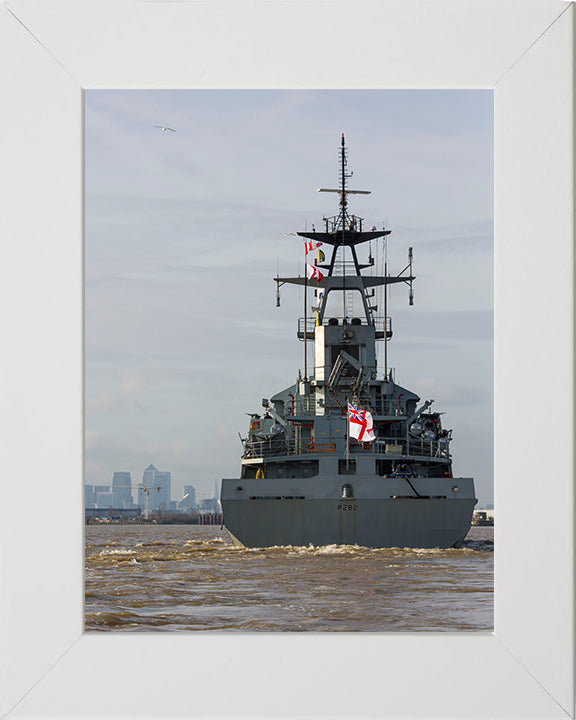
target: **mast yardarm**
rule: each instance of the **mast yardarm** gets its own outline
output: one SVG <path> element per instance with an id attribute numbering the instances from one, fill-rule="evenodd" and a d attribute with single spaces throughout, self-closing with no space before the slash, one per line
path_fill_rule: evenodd
<path id="1" fill-rule="evenodd" d="M 318 309 L 318 322 L 322 325 L 329 293 L 333 291 L 347 292 L 353 290 L 360 291 L 367 324 L 374 325 L 372 311 L 377 309 L 369 305 L 369 295 L 366 289 L 401 282 L 409 284 L 411 289 L 413 282 L 411 252 L 409 265 L 397 276 L 379 275 L 362 276 L 361 270 L 374 264 L 373 258 L 368 264 L 359 264 L 355 246 L 388 235 L 392 232 L 386 229 L 378 230 L 373 226 L 367 231 L 363 231 L 363 219 L 348 212 L 348 195 L 357 194 L 370 194 L 371 191 L 347 189 L 347 180 L 354 174 L 347 171 L 347 154 L 344 134 L 342 134 L 340 153 L 340 188 L 319 188 L 318 192 L 330 192 L 339 194 L 340 211 L 338 215 L 323 218 L 325 227 L 323 232 L 296 232 L 298 236 L 333 247 L 330 259 L 327 264 L 315 262 L 315 266 L 322 271 L 323 277 L 318 281 L 313 281 L 314 286 L 324 290 Z M 307 277 L 289 278 L 276 277 L 277 287 L 284 283 L 308 285 Z M 352 272 L 346 270 L 344 251 L 346 247 L 350 248 L 352 260 Z M 342 248 L 341 262 L 337 262 L 338 248 Z M 345 323 L 347 313 L 343 312 Z M 405 275 L 406 269 L 410 272 Z"/>

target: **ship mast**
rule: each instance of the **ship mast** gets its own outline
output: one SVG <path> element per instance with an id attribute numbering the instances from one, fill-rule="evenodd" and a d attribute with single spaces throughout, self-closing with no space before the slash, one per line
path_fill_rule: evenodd
<path id="1" fill-rule="evenodd" d="M 384 287 L 384 378 L 387 383 L 388 381 L 388 361 L 387 357 L 388 337 L 388 311 L 387 307 L 388 303 L 388 289 L 386 284 Z M 387 263 L 387 249 L 386 247 L 384 269 L 384 277 L 388 278 Z"/>
<path id="2" fill-rule="evenodd" d="M 347 187 L 347 181 L 354 174 L 347 171 L 347 153 L 344 134 L 342 134 L 340 149 L 340 182 L 337 188 L 319 188 L 318 192 L 338 193 L 339 197 L 339 211 L 336 216 L 324 217 L 324 230 L 319 232 L 313 227 L 311 232 L 307 231 L 295 233 L 300 237 L 333 247 L 329 262 L 316 263 L 316 267 L 322 271 L 322 278 L 313 280 L 312 284 L 323 291 L 317 310 L 317 325 L 324 325 L 328 299 L 332 291 L 342 292 L 343 298 L 342 324 L 347 325 L 349 320 L 347 310 L 347 293 L 354 291 L 359 293 L 367 325 L 375 329 L 375 339 L 387 341 L 390 336 L 387 326 L 387 298 L 385 294 L 384 329 L 376 331 L 374 313 L 377 307 L 370 304 L 370 299 L 373 295 L 373 288 L 403 282 L 410 285 L 410 304 L 412 304 L 412 257 L 410 249 L 408 266 L 397 276 L 389 276 L 386 262 L 384 276 L 363 276 L 361 270 L 374 265 L 372 257 L 366 264 L 359 263 L 356 249 L 357 245 L 390 235 L 391 231 L 386 229 L 378 230 L 373 225 L 368 232 L 363 229 L 363 218 L 348 213 L 348 195 L 354 194 L 363 195 L 371 194 L 369 190 L 352 190 Z M 305 285 L 305 303 L 309 284 L 307 271 L 303 278 L 274 278 L 278 288 L 285 283 Z M 308 313 L 305 306 L 303 330 L 298 330 L 298 336 L 306 342 L 309 337 L 307 325 Z M 353 271 L 346 272 L 346 247 L 350 249 Z M 340 250 L 341 264 L 335 262 Z M 387 355 L 385 350 L 385 367 L 387 372 Z M 307 375 L 307 363 L 305 359 L 305 375 Z"/>
<path id="3" fill-rule="evenodd" d="M 341 189 L 340 194 L 342 238 L 341 243 L 341 257 L 343 277 L 343 291 L 342 295 L 343 309 L 343 317 L 345 323 L 347 318 L 346 295 L 346 275 L 345 230 L 347 219 L 347 214 L 346 179 L 353 174 L 346 174 L 346 166 L 347 164 L 344 133 L 342 133 L 341 144 Z"/>

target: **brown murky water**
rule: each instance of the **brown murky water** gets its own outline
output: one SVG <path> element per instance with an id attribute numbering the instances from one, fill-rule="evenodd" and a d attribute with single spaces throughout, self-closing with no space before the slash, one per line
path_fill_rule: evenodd
<path id="1" fill-rule="evenodd" d="M 296 547 L 249 549 L 235 547 L 219 526 L 161 525 L 102 525 L 85 527 L 85 627 L 87 631 L 196 631 L 200 630 L 261 631 L 468 631 L 493 630 L 493 528 L 472 528 L 463 548 L 447 550 L 371 549 L 354 546 Z"/>

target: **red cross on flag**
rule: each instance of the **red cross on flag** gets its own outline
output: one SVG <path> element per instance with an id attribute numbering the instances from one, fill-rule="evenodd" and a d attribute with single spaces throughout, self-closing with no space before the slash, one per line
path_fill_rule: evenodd
<path id="1" fill-rule="evenodd" d="M 324 275 L 319 271 L 317 267 L 308 264 L 306 265 L 307 269 L 307 277 L 310 279 L 317 279 L 318 283 L 322 278 L 323 280 Z"/>

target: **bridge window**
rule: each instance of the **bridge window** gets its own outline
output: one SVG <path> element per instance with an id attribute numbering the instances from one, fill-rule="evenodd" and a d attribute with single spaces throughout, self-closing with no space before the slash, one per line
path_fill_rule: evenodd
<path id="1" fill-rule="evenodd" d="M 331 365 L 333 366 L 341 351 L 344 350 L 356 360 L 360 360 L 360 352 L 359 345 L 331 345 Z"/>

